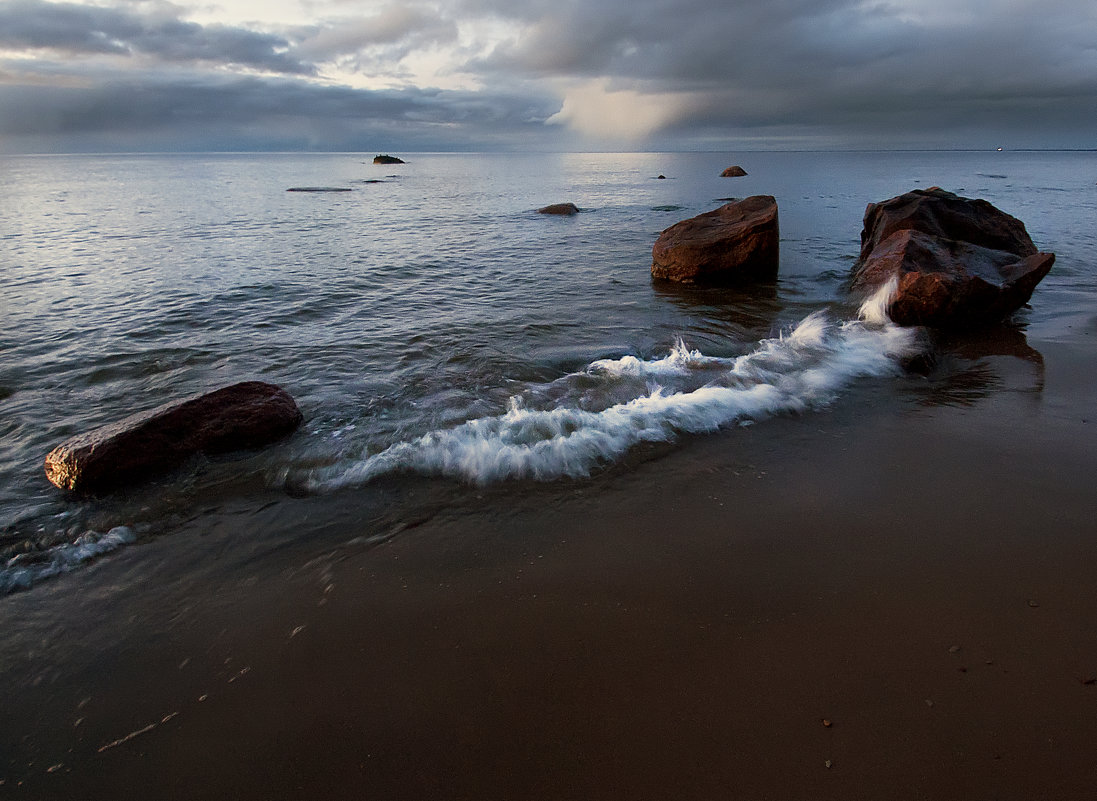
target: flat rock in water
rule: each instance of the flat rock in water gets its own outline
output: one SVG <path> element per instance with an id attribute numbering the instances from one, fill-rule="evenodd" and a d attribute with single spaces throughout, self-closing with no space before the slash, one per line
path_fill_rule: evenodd
<path id="1" fill-rule="evenodd" d="M 288 192 L 349 192 L 353 189 L 342 187 L 292 187 L 286 190 Z"/>
<path id="2" fill-rule="evenodd" d="M 60 488 L 81 493 L 96 493 L 135 483 L 179 466 L 196 453 L 217 454 L 265 446 L 292 433 L 302 421 L 302 415 L 291 395 L 275 385 L 255 381 L 240 383 L 134 415 L 117 422 L 72 438 L 51 451 L 44 460 L 47 479 Z"/>
<path id="3" fill-rule="evenodd" d="M 404 164 L 405 162 L 400 158 L 389 155 L 376 155 L 373 160 L 373 164 Z"/>
<path id="4" fill-rule="evenodd" d="M 579 209 L 575 204 L 568 202 L 548 205 L 537 210 L 539 214 L 562 215 L 573 215 L 579 213 Z"/>
<path id="5" fill-rule="evenodd" d="M 913 191 L 883 202 L 869 204 L 865 213 L 860 256 L 853 268 L 851 288 L 866 297 L 893 280 L 896 288 L 888 306 L 888 316 L 898 324 L 953 328 L 968 327 L 1001 319 L 1027 303 L 1033 291 L 1054 263 L 1054 254 L 1037 251 L 1022 222 L 984 200 L 964 198 L 937 187 Z"/>
<path id="6" fill-rule="evenodd" d="M 652 277 L 687 283 L 743 283 L 775 280 L 779 269 L 779 228 L 777 204 L 773 196 L 759 195 L 726 204 L 717 209 L 677 223 L 661 233 L 653 248 Z"/>
<path id="7" fill-rule="evenodd" d="M 741 177 L 747 175 L 746 171 L 739 165 L 735 165 L 725 168 L 721 174 L 721 177 Z"/>

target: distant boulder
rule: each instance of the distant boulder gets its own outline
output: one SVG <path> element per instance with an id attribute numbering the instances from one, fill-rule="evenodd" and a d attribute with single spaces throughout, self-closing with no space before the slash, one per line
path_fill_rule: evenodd
<path id="1" fill-rule="evenodd" d="M 852 271 L 851 289 L 866 297 L 894 279 L 895 290 L 888 306 L 888 316 L 899 325 L 950 328 L 968 327 L 1001 319 L 1027 303 L 1034 289 L 1054 264 L 1054 253 L 1039 252 L 1021 222 L 984 200 L 961 197 L 937 187 L 912 191 L 883 202 L 869 204 L 865 212 L 860 256 Z"/>
<path id="2" fill-rule="evenodd" d="M 663 174 L 660 174 L 655 177 L 660 180 L 665 180 L 666 178 L 667 177 Z"/>
<path id="3" fill-rule="evenodd" d="M 72 438 L 51 451 L 44 460 L 47 479 L 60 488 L 80 493 L 96 493 L 135 483 L 177 467 L 197 453 L 216 454 L 265 446 L 293 432 L 302 421 L 302 415 L 291 395 L 275 385 L 256 381 L 240 383 L 182 401 L 167 404 Z"/>
<path id="4" fill-rule="evenodd" d="M 373 164 L 391 165 L 392 164 L 404 164 L 405 162 L 400 158 L 389 155 L 376 155 L 373 160 Z"/>
<path id="5" fill-rule="evenodd" d="M 746 171 L 741 166 L 735 165 L 726 168 L 721 174 L 721 177 L 742 177 L 747 175 Z"/>
<path id="6" fill-rule="evenodd" d="M 579 213 L 580 209 L 573 203 L 568 202 L 564 203 L 552 204 L 538 209 L 537 212 L 541 214 L 560 215 L 573 215 Z"/>
<path id="7" fill-rule="evenodd" d="M 777 204 L 773 196 L 758 195 L 726 204 L 717 209 L 677 223 L 662 232 L 653 247 L 652 277 L 687 283 L 740 283 L 775 280 L 779 269 L 779 228 Z"/>

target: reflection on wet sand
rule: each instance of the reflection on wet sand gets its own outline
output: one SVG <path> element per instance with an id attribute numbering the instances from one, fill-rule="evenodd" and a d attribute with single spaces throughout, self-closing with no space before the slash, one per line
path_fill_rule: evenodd
<path id="1" fill-rule="evenodd" d="M 929 337 L 934 358 L 925 373 L 930 385 L 918 403 L 929 406 L 970 406 L 994 393 L 1007 392 L 1030 394 L 1038 398 L 1045 389 L 1045 362 L 1042 354 L 1028 344 L 1024 328 L 1016 325 L 1004 324 L 974 331 L 958 333 L 936 333 Z"/>

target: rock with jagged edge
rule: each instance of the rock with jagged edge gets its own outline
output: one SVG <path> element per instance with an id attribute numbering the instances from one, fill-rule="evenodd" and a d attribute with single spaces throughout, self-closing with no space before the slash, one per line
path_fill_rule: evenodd
<path id="1" fill-rule="evenodd" d="M 1055 254 L 1038 251 L 1021 221 L 1001 211 L 985 200 L 964 198 L 935 186 L 868 205 L 865 213 L 860 256 L 853 268 L 851 289 L 866 297 L 893 281 L 895 286 L 886 313 L 899 325 L 962 328 L 1000 320 L 1027 303 L 1037 285 L 1054 264 Z"/>

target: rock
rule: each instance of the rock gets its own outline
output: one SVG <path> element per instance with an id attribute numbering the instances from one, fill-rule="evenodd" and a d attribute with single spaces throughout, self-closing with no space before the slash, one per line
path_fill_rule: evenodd
<path id="1" fill-rule="evenodd" d="M 354 191 L 350 188 L 338 187 L 291 187 L 285 191 L 290 192 L 319 193 L 330 192 L 347 192 Z"/>
<path id="2" fill-rule="evenodd" d="M 568 202 L 548 205 L 537 210 L 538 213 L 556 215 L 573 215 L 579 213 L 579 208 L 572 203 Z"/>
<path id="3" fill-rule="evenodd" d="M 740 177 L 748 175 L 746 172 L 741 166 L 735 165 L 726 168 L 721 174 L 721 177 Z"/>
<path id="4" fill-rule="evenodd" d="M 778 211 L 774 197 L 759 195 L 726 204 L 715 210 L 680 222 L 662 231 L 653 248 L 652 277 L 688 283 L 735 283 L 775 280 L 779 266 L 779 234 Z"/>
<path id="5" fill-rule="evenodd" d="M 666 176 L 662 174 L 657 175 L 657 179 L 661 180 L 665 180 L 666 178 Z"/>
<path id="6" fill-rule="evenodd" d="M 406 163 L 402 159 L 389 155 L 377 155 L 373 160 L 373 164 L 402 164 Z"/>
<path id="7" fill-rule="evenodd" d="M 853 267 L 851 289 L 866 297 L 894 279 L 896 288 L 888 306 L 888 316 L 899 325 L 961 328 L 1000 320 L 1026 303 L 1054 262 L 1054 254 L 1037 251 L 1022 222 L 996 208 L 985 200 L 964 198 L 937 187 L 913 191 L 880 203 L 869 204 L 865 213 L 860 257 Z"/>
<path id="8" fill-rule="evenodd" d="M 291 395 L 275 385 L 255 381 L 240 383 L 182 401 L 167 404 L 72 438 L 49 453 L 44 461 L 47 478 L 58 487 L 80 493 L 97 493 L 139 481 L 175 468 L 196 453 L 215 454 L 261 447 L 292 433 L 302 420 L 302 415 Z"/>

